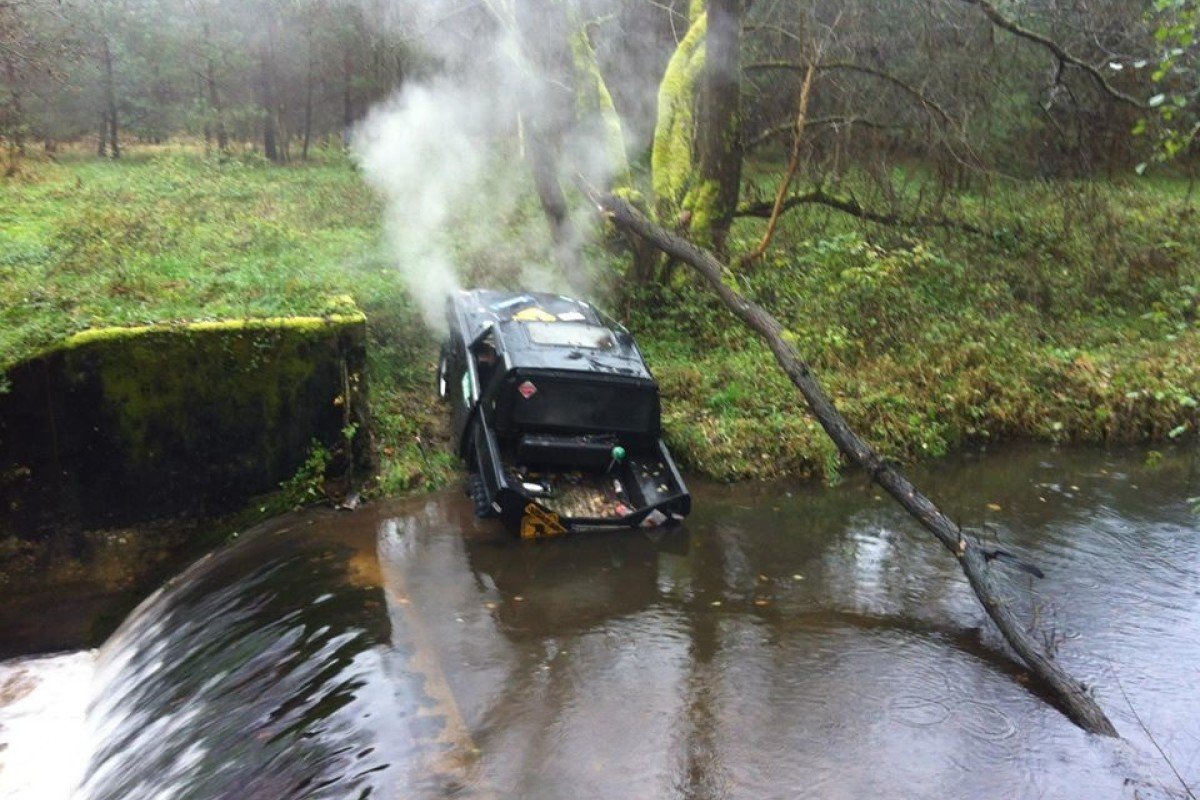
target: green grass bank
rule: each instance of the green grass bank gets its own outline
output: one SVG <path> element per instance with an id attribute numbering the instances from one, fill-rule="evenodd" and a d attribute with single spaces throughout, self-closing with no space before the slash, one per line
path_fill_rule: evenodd
<path id="1" fill-rule="evenodd" d="M 969 443 L 1018 438 L 1068 442 L 1180 441 L 1195 435 L 1199 389 L 1200 227 L 1183 183 L 1131 179 L 1117 183 L 1014 183 L 955 198 L 946 212 L 989 233 L 884 228 L 812 206 L 788 214 L 767 260 L 735 277 L 741 289 L 777 314 L 854 424 L 894 459 L 934 456 Z M 441 409 L 431 399 L 436 342 L 423 329 L 382 241 L 382 206 L 344 156 L 320 152 L 311 163 L 279 168 L 249 157 L 222 161 L 185 148 L 145 148 L 116 163 L 67 154 L 57 163 L 31 163 L 20 177 L 0 184 L 0 369 L 88 327 L 298 315 L 327 315 L 360 308 L 367 314 L 371 402 L 382 465 L 379 492 L 389 493 L 443 484 L 454 475 L 455 461 L 446 450 Z M 610 304 L 627 318 L 662 384 L 668 439 L 685 468 L 723 479 L 837 474 L 839 459 L 762 346 L 678 270 L 670 286 Z M 609 286 L 624 266 L 620 252 L 594 252 L 597 286 Z M 743 220 L 734 228 L 733 249 L 749 249 L 764 222 Z M 524 205 L 511 211 L 529 219 L 537 210 Z M 495 240 L 519 236 L 500 225 Z"/>
<path id="2" fill-rule="evenodd" d="M 332 316 L 363 311 L 368 315 L 369 386 L 381 461 L 381 491 L 391 492 L 444 483 L 453 473 L 453 460 L 439 448 L 443 423 L 428 399 L 435 346 L 423 330 L 380 238 L 381 205 L 344 155 L 319 153 L 309 164 L 280 169 L 252 156 L 221 160 L 187 147 L 133 148 L 119 163 L 68 153 L 55 162 L 29 162 L 18 178 L 0 183 L 0 370 L 94 327 L 159 325 L 253 318 Z M 285 488 L 296 502 L 312 499 L 315 476 L 301 476 Z"/>

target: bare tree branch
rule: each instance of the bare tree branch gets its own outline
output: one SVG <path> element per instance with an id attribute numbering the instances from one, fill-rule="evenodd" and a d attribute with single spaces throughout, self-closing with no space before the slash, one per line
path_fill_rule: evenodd
<path id="1" fill-rule="evenodd" d="M 846 62 L 824 62 L 817 65 L 819 71 L 840 70 L 857 72 L 875 77 L 893 85 L 912 96 L 923 106 L 932 111 L 946 123 L 951 123 L 951 117 L 941 106 L 915 87 L 903 80 L 887 72 L 863 65 Z M 805 72 L 808 65 L 785 61 L 768 61 L 745 65 L 743 69 L 747 71 L 759 71 L 775 69 Z"/>
<path id="2" fill-rule="evenodd" d="M 866 209 L 853 197 L 845 198 L 830 194 L 819 188 L 807 193 L 788 197 L 782 204 L 781 212 L 803 205 L 822 205 L 870 222 L 892 226 L 933 227 L 949 228 L 977 235 L 988 235 L 987 231 L 974 225 L 942 216 L 936 217 L 922 216 L 908 217 L 895 213 L 882 213 Z M 774 204 L 764 201 L 741 207 L 735 216 L 769 218 L 774 208 Z"/>
<path id="3" fill-rule="evenodd" d="M 864 118 L 847 116 L 833 116 L 812 119 L 807 121 L 806 125 L 809 129 L 828 126 L 833 127 L 862 127 L 879 130 L 901 129 L 905 126 L 897 124 L 888 124 Z M 763 130 L 747 141 L 745 147 L 749 150 L 759 146 L 773 138 L 785 134 L 789 134 L 795 131 L 795 122 L 791 121 Z"/>
<path id="4" fill-rule="evenodd" d="M 1088 74 L 1106 94 L 1118 101 L 1140 108 L 1148 107 L 1143 101 L 1123 92 L 1111 84 L 1097 68 L 1070 54 L 1054 40 L 1022 26 L 1008 19 L 988 0 L 958 0 L 966 4 L 977 6 L 994 25 L 1019 37 L 1040 45 L 1048 50 L 1057 58 L 1061 65 L 1066 64 L 1079 68 Z"/>
<path id="5" fill-rule="evenodd" d="M 1132 703 L 1119 676 L 1110 661 L 1114 677 L 1125 702 L 1141 729 L 1166 763 L 1180 784 L 1188 800 L 1197 800 L 1196 795 L 1176 766 L 1173 761 L 1150 730 Z"/>

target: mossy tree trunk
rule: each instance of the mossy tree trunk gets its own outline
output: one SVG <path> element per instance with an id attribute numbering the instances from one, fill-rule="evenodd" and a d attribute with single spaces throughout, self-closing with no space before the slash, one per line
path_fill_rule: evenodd
<path id="1" fill-rule="evenodd" d="M 121 155 L 119 139 L 119 122 L 114 73 L 114 59 L 108 34 L 104 33 L 101 40 L 101 54 L 103 66 L 105 117 L 107 130 L 102 132 L 102 139 L 107 133 L 109 144 L 109 151 L 113 159 L 119 159 Z"/>
<path id="2" fill-rule="evenodd" d="M 211 128 L 216 138 L 218 150 L 224 154 L 229 150 L 229 138 L 224 118 L 224 112 L 218 87 L 210 24 L 206 19 L 203 24 L 203 44 L 205 55 L 205 71 L 204 75 L 205 85 L 211 118 Z"/>
<path id="3" fill-rule="evenodd" d="M 740 127 L 740 59 L 742 0 L 692 0 L 690 29 L 676 49 L 660 85 L 657 124 L 651 162 L 656 213 L 662 223 L 688 231 L 694 239 L 723 251 L 738 199 L 742 158 Z"/>
<path id="4" fill-rule="evenodd" d="M 264 155 L 273 162 L 282 163 L 286 158 L 286 152 L 280 140 L 276 66 L 275 35 L 276 18 L 269 5 L 266 10 L 267 16 L 264 26 L 263 36 L 259 52 L 259 97 L 261 106 Z"/>
<path id="5" fill-rule="evenodd" d="M 679 224 L 684 201 L 694 179 L 695 101 L 697 83 L 703 71 L 708 20 L 701 0 L 694 0 L 691 26 L 671 57 L 659 86 L 656 124 L 651 159 L 652 184 L 656 217 L 666 225 Z"/>
<path id="6" fill-rule="evenodd" d="M 600 70 L 597 55 L 589 36 L 588 25 L 574 17 L 571 21 L 573 32 L 571 44 L 575 76 L 576 112 L 579 124 L 594 138 L 604 142 L 603 154 L 595 163 L 583 165 L 599 175 L 607 186 L 619 186 L 627 183 L 629 175 L 629 162 L 625 147 L 624 131 L 611 94 Z"/>
<path id="7" fill-rule="evenodd" d="M 742 161 L 741 130 L 741 74 L 740 59 L 742 0 L 708 0 L 706 54 L 697 105 L 696 151 L 698 166 L 698 182 L 693 203 L 692 229 L 698 237 L 711 242 L 717 253 L 726 253 L 726 242 L 738 201 Z"/>
<path id="8" fill-rule="evenodd" d="M 522 120 L 524 153 L 540 203 L 551 229 L 556 258 L 572 286 L 583 286 L 581 267 L 576 250 L 579 239 L 570 218 L 570 209 L 559 178 L 561 152 L 564 139 L 575 120 L 575 74 L 570 32 L 563 6 L 553 0 L 523 0 L 513 5 L 515 25 L 522 50 L 540 79 L 526 82 L 523 97 L 518 98 L 518 111 Z"/>

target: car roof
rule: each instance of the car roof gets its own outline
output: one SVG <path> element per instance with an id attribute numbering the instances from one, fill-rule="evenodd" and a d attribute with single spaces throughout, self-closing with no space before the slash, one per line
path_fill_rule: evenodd
<path id="1" fill-rule="evenodd" d="M 509 292 L 476 289 L 455 292 L 450 297 L 451 320 L 457 327 L 468 345 L 490 328 L 493 332 L 497 351 L 504 360 L 506 369 L 552 370 L 622 375 L 652 381 L 652 377 L 637 346 L 629 332 L 588 303 L 561 295 L 536 292 Z M 548 326 L 572 326 L 567 333 L 550 330 Z M 581 344 L 588 341 L 604 345 L 599 347 Z"/>

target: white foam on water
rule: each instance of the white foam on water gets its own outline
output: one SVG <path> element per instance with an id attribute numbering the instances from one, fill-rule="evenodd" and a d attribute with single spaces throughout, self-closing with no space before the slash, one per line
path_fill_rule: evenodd
<path id="1" fill-rule="evenodd" d="M 0 800 L 69 800 L 80 783 L 92 754 L 93 739 L 86 720 L 88 705 L 92 698 L 96 659 L 95 650 L 16 659 L 0 663 Z"/>

